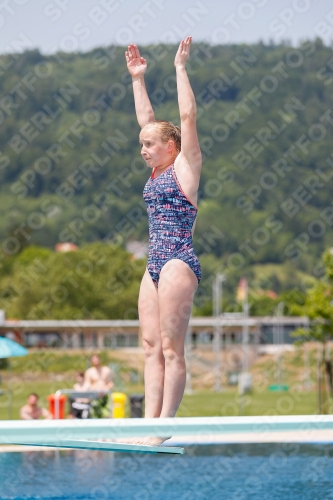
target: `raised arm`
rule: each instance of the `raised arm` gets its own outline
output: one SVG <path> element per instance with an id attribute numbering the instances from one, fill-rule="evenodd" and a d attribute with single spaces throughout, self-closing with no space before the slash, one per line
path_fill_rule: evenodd
<path id="1" fill-rule="evenodd" d="M 175 62 L 178 97 L 179 109 L 181 124 L 181 153 L 182 159 L 185 159 L 192 171 L 196 171 L 196 173 L 200 175 L 202 160 L 199 144 L 196 126 L 196 101 L 188 77 L 186 70 L 186 63 L 189 57 L 192 37 L 188 37 L 181 42 L 175 57 Z"/>
<path id="2" fill-rule="evenodd" d="M 125 54 L 128 70 L 132 78 L 133 89 L 136 113 L 137 119 L 140 126 L 142 128 L 149 122 L 155 120 L 154 112 L 147 93 L 144 78 L 144 74 L 147 68 L 146 60 L 140 56 L 139 50 L 135 44 L 130 44 Z"/>

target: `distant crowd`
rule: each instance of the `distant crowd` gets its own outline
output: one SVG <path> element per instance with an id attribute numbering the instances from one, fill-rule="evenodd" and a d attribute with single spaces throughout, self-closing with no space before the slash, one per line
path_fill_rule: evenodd
<path id="1" fill-rule="evenodd" d="M 69 418 L 87 418 L 92 415 L 98 417 L 108 417 L 110 412 L 108 407 L 109 397 L 104 393 L 112 390 L 114 385 L 111 369 L 106 366 L 102 366 L 101 361 L 99 356 L 95 354 L 91 358 L 91 367 L 84 372 L 78 372 L 76 375 L 76 382 L 74 385 L 73 390 L 77 392 L 96 392 L 101 391 L 98 397 L 92 400 L 89 398 L 79 398 L 75 397 L 70 399 L 71 407 L 69 414 Z M 24 420 L 34 420 L 42 418 L 48 419 L 52 419 L 53 415 L 45 408 L 39 406 L 39 396 L 35 393 L 30 393 L 27 399 L 27 403 L 20 409 L 20 418 Z"/>

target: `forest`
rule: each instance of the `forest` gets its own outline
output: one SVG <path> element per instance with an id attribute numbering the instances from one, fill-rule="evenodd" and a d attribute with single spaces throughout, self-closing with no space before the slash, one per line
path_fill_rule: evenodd
<path id="1" fill-rule="evenodd" d="M 203 268 L 201 296 L 211 295 L 211 278 L 217 271 L 227 275 L 225 289 L 231 298 L 240 277 L 245 275 L 259 294 L 271 290 L 279 294 L 295 289 L 304 290 L 307 282 L 322 275 L 321 255 L 332 243 L 333 210 L 330 183 L 333 173 L 332 135 L 333 131 L 333 50 L 318 39 L 293 47 L 287 44 L 221 45 L 194 44 L 187 69 L 197 103 L 198 132 L 204 161 L 200 189 L 199 210 L 193 242 Z M 147 219 L 141 192 L 150 173 L 141 157 L 131 84 L 124 57 L 125 47 L 111 46 L 84 53 L 59 53 L 46 56 L 36 50 L 0 56 L 0 190 L 1 277 L 8 277 L 15 258 L 31 244 L 51 252 L 57 242 L 72 242 L 80 247 L 99 242 L 112 249 L 121 247 L 125 250 L 132 241 L 148 242 Z M 148 63 L 146 85 L 157 119 L 166 119 L 179 124 L 174 64 L 175 45 L 159 45 L 140 48 Z M 204 314 L 206 305 L 202 302 L 197 308 Z"/>

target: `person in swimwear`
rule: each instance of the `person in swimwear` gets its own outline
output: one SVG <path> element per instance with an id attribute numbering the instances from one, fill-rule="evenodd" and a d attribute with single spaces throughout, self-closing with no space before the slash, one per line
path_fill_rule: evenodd
<path id="1" fill-rule="evenodd" d="M 141 130 L 140 134 L 141 154 L 152 173 L 144 189 L 144 197 L 147 207 L 149 227 L 149 243 L 147 268 L 142 279 L 138 303 L 140 325 L 142 332 L 145 361 L 144 377 L 145 381 L 145 418 L 174 417 L 182 399 L 186 380 L 186 369 L 184 355 L 184 343 L 194 297 L 201 275 L 200 265 L 193 248 L 192 239 L 195 219 L 197 212 L 197 195 L 202 164 L 202 159 L 196 127 L 196 102 L 186 71 L 186 63 L 189 57 L 192 38 L 189 36 L 180 43 L 174 62 L 176 74 L 181 129 L 166 121 L 155 120 L 154 112 L 145 87 L 144 74 L 148 66 L 135 44 L 130 44 L 125 54 L 128 69 L 132 79 L 136 114 Z M 147 437 L 131 441 L 139 444 L 158 445 L 168 438 Z"/>
<path id="2" fill-rule="evenodd" d="M 42 418 L 49 419 L 53 418 L 52 414 L 44 408 L 38 405 L 39 396 L 35 393 L 28 394 L 27 404 L 23 406 L 20 410 L 20 418 L 23 420 L 36 420 Z"/>

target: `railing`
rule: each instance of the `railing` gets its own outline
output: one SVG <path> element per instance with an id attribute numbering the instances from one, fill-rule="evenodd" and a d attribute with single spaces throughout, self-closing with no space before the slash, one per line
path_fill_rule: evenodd
<path id="1" fill-rule="evenodd" d="M 112 391 L 108 390 L 88 391 L 78 391 L 74 389 L 61 389 L 55 392 L 55 419 L 60 419 L 60 403 L 59 403 L 61 395 L 70 395 L 74 399 L 89 399 L 89 401 L 97 399 L 101 396 L 107 395 L 111 395 Z M 110 396 L 110 413 L 112 416 L 112 399 Z"/>

